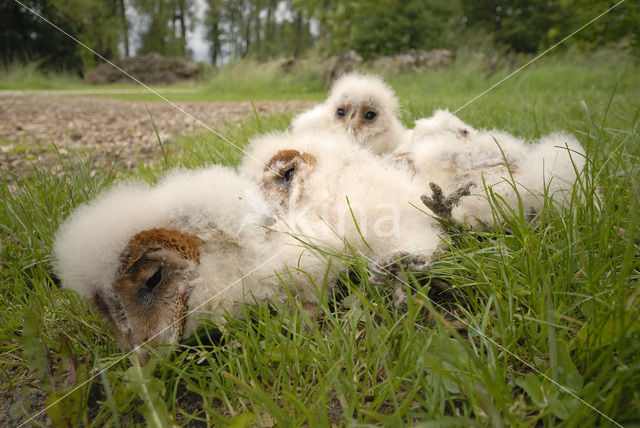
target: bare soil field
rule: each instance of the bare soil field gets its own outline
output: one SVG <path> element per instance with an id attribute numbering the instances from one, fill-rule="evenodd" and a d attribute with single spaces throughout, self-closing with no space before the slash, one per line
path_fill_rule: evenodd
<path id="1" fill-rule="evenodd" d="M 70 151 L 77 151 L 81 157 L 100 163 L 113 161 L 120 152 L 118 163 L 129 168 L 134 167 L 137 163 L 159 158 L 162 154 L 153 127 L 154 120 L 163 143 L 173 136 L 205 129 L 193 116 L 214 129 L 218 129 L 230 122 L 248 118 L 255 114 L 251 102 L 175 103 L 192 118 L 166 102 L 142 102 L 121 100 L 95 96 L 52 96 L 13 93 L 0 97 L 0 171 L 28 171 L 33 164 L 48 166 L 55 170 L 59 165 L 59 153 L 65 154 Z M 306 101 L 260 101 L 254 103 L 258 115 L 302 111 L 315 103 Z"/>

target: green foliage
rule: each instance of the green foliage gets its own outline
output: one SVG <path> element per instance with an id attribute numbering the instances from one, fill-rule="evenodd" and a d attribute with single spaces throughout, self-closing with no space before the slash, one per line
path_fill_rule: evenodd
<path id="1" fill-rule="evenodd" d="M 408 51 L 412 49 L 429 49 L 451 47 L 451 41 L 447 38 L 459 24 L 460 10 L 458 2 L 443 0 L 426 2 L 418 0 L 400 2 L 395 0 L 375 0 L 361 3 L 354 13 L 354 26 L 352 47 L 364 57 L 369 58 L 384 55 L 392 55 Z"/>
<path id="2" fill-rule="evenodd" d="M 191 54 L 187 47 L 187 22 L 194 19 L 194 0 L 134 0 L 136 11 L 144 17 L 149 24 L 140 32 L 141 46 L 136 53 L 143 54 L 151 52 L 156 52 L 166 56 L 173 56 L 189 58 Z"/>
<path id="3" fill-rule="evenodd" d="M 88 379 L 87 364 L 83 364 L 78 367 L 73 368 L 73 378 L 71 384 L 64 385 L 56 392 L 48 395 L 45 404 L 47 408 L 46 413 L 54 426 L 59 427 L 74 427 L 79 426 L 82 422 L 86 422 L 84 410 L 87 405 L 87 396 L 88 388 L 86 383 Z"/>
<path id="4" fill-rule="evenodd" d="M 47 395 L 45 402 L 46 414 L 55 427 L 77 427 L 83 418 L 83 410 L 86 405 L 88 371 L 86 364 L 82 363 L 78 365 L 69 349 L 67 340 L 63 338 L 59 350 L 64 358 L 68 358 L 69 363 L 65 365 L 65 359 L 56 365 L 45 343 L 41 329 L 43 324 L 40 316 L 31 308 L 27 308 L 24 313 L 24 325 L 22 335 L 24 352 L 27 359 L 27 366 L 39 381 Z M 60 382 L 59 378 L 64 375 L 66 379 Z M 57 376 L 54 372 L 54 365 L 57 369 Z"/>
<path id="5" fill-rule="evenodd" d="M 384 0 L 324 0 L 320 1 L 294 0 L 282 3 L 290 13 L 287 18 L 279 22 L 274 21 L 276 1 L 248 0 L 237 2 L 210 0 L 207 21 L 209 39 L 212 43 L 212 57 L 219 58 L 225 47 L 231 58 L 243 58 L 249 55 L 261 60 L 281 56 L 300 56 L 300 52 L 315 49 L 324 54 L 339 54 L 352 48 L 366 58 L 407 52 L 411 49 L 447 48 L 455 50 L 466 45 L 477 45 L 485 36 L 499 45 L 518 52 L 532 53 L 556 43 L 611 7 L 614 3 L 601 0 L 578 1 L 568 0 L 508 1 L 504 0 L 408 1 Z M 640 24 L 640 6 L 633 2 L 625 2 L 576 35 L 571 43 L 584 42 L 602 44 L 629 38 L 633 44 Z M 317 34 L 310 34 L 309 23 L 313 19 L 318 25 Z"/>
<path id="6" fill-rule="evenodd" d="M 638 48 L 640 21 L 640 3 L 632 1 L 625 1 L 606 15 L 591 24 L 577 34 L 577 39 L 600 47 L 608 43 L 627 38 L 636 38 L 632 40 Z M 592 0 L 559 0 L 559 6 L 566 11 L 562 20 L 557 20 L 553 29 L 558 29 L 562 32 L 568 34 L 582 26 L 618 3 L 618 1 Z"/>
<path id="7" fill-rule="evenodd" d="M 138 55 L 154 51 L 167 56 L 192 57 L 188 47 L 189 30 L 193 31 L 198 24 L 204 25 L 212 64 L 217 65 L 228 60 L 253 59 L 261 62 L 276 58 L 313 56 L 323 58 L 353 49 L 366 58 L 403 53 L 413 49 L 447 48 L 454 51 L 468 47 L 476 49 L 488 40 L 505 50 L 533 53 L 555 44 L 615 4 L 606 0 L 515 0 L 455 0 L 409 1 L 387 0 L 241 0 L 208 0 L 200 17 L 195 0 L 48 0 L 26 0 L 27 5 L 108 60 L 129 54 L 130 18 L 135 15 L 140 23 Z M 44 71 L 66 71 L 83 74 L 102 60 L 13 1 L 0 4 L 0 62 L 6 65 L 14 62 L 35 64 Z M 626 1 L 579 32 L 567 43 L 587 49 L 612 43 L 626 44 L 638 51 L 640 20 L 639 2 Z"/>
<path id="8" fill-rule="evenodd" d="M 473 30 L 483 28 L 491 34 L 497 42 L 504 44 L 519 52 L 535 52 L 545 40 L 549 29 L 555 24 L 562 23 L 569 13 L 569 9 L 559 7 L 559 1 L 537 0 L 533 1 L 519 0 L 514 1 L 498 0 L 484 0 L 480 1 L 463 1 L 463 9 L 469 27 Z"/>
<path id="9" fill-rule="evenodd" d="M 599 0 L 518 0 L 514 1 L 500 0 L 483 0 L 479 1 L 462 1 L 462 8 L 470 31 L 482 29 L 488 32 L 495 41 L 519 52 L 534 52 L 558 42 L 563 38 L 568 36 L 608 10 L 618 2 Z M 626 1 L 587 26 L 576 34 L 569 43 L 586 42 L 600 46 L 626 38 L 635 38 L 640 27 L 640 4 Z"/>
<path id="10" fill-rule="evenodd" d="M 161 380 L 154 376 L 154 372 L 156 367 L 156 362 L 154 359 L 144 366 L 140 365 L 139 361 L 135 360 L 130 368 L 125 371 L 123 375 L 123 379 L 131 390 L 139 397 L 143 404 L 138 410 L 142 413 L 148 426 L 159 428 L 171 426 L 171 421 L 164 397 L 165 393 L 165 385 Z"/>
<path id="11" fill-rule="evenodd" d="M 40 335 L 40 320 L 33 310 L 27 310 L 25 313 L 23 333 L 23 347 L 27 360 L 28 368 L 42 384 L 44 390 L 49 393 L 54 392 L 55 385 L 52 378 L 51 367 L 51 363 L 49 359 L 48 350 Z"/>
<path id="12" fill-rule="evenodd" d="M 70 33 L 99 54 L 106 58 L 113 58 L 118 57 L 118 46 L 121 36 L 120 21 L 114 1 L 94 0 L 49 0 L 51 4 L 63 18 L 67 22 L 72 23 L 73 27 Z M 99 59 L 81 45 L 75 45 L 79 56 L 82 60 L 85 71 L 94 67 Z"/>
<path id="13" fill-rule="evenodd" d="M 41 69 L 48 71 L 80 70 L 82 65 L 78 53 L 76 43 L 44 21 L 22 7 L 14 1 L 5 1 L 0 4 L 0 57 L 0 63 L 5 66 L 16 62 L 25 63 L 36 62 Z M 48 0 L 28 0 L 23 3 L 28 7 L 36 10 L 53 23 L 65 31 L 73 33 L 75 29 L 72 22 L 68 22 L 62 14 Z"/>

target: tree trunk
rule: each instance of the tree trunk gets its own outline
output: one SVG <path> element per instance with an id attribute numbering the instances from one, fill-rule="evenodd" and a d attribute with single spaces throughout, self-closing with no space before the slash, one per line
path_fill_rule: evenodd
<path id="1" fill-rule="evenodd" d="M 267 13 L 265 25 L 265 40 L 267 48 L 265 52 L 267 57 L 270 57 L 274 54 L 273 49 L 273 42 L 275 38 L 275 24 L 273 15 L 276 7 L 277 7 L 277 0 L 268 0 Z"/>
<path id="2" fill-rule="evenodd" d="M 129 49 L 129 38 L 128 33 L 129 29 L 127 20 L 124 0 L 118 0 L 119 12 L 122 23 L 123 39 L 124 45 L 125 57 L 129 57 L 130 54 Z"/>
<path id="3" fill-rule="evenodd" d="M 251 6 L 249 6 L 248 14 L 244 20 L 244 49 L 242 54 L 242 58 L 245 58 L 249 52 L 251 45 L 251 28 L 252 24 L 253 12 L 251 9 Z"/>
<path id="4" fill-rule="evenodd" d="M 254 14 L 255 14 L 255 50 L 261 60 L 262 55 L 261 48 L 261 23 L 260 14 L 262 7 L 262 2 L 259 0 L 256 1 L 256 6 Z"/>
<path id="5" fill-rule="evenodd" d="M 302 53 L 304 41 L 304 20 L 301 12 L 297 11 L 295 19 L 296 25 L 296 33 L 297 35 L 295 45 L 294 58 L 300 58 Z"/>
<path id="6" fill-rule="evenodd" d="M 242 56 L 244 58 L 246 57 L 249 52 L 250 46 L 251 46 L 250 33 L 250 29 L 251 27 L 249 19 L 245 24 L 245 41 L 244 50 Z"/>
<path id="7" fill-rule="evenodd" d="M 187 52 L 186 25 L 186 21 L 185 14 L 186 10 L 185 4 L 185 0 L 179 0 L 178 4 L 179 6 L 179 18 L 181 35 L 181 45 L 182 57 L 186 57 Z"/>
<path id="8" fill-rule="evenodd" d="M 215 66 L 217 66 L 217 63 L 220 52 L 220 41 L 219 18 L 219 14 L 211 23 L 210 36 L 210 40 L 212 44 L 210 49 L 211 59 L 211 63 Z"/>
<path id="9" fill-rule="evenodd" d="M 323 0 L 321 3 L 319 15 L 319 33 L 318 37 L 319 45 L 324 55 L 330 54 L 331 50 L 331 42 L 329 38 L 328 23 L 328 18 L 327 13 L 329 6 L 328 0 Z"/>

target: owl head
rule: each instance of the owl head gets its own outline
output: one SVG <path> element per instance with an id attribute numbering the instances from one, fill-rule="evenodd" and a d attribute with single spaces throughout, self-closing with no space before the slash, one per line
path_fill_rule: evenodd
<path id="1" fill-rule="evenodd" d="M 407 131 L 398 119 L 399 109 L 398 101 L 392 89 L 377 76 L 354 73 L 350 73 L 344 75 L 334 83 L 327 99 L 324 103 L 294 119 L 292 126 L 294 132 L 300 131 L 319 130 L 345 133 L 360 145 L 369 149 L 378 154 L 388 153 L 404 142 L 407 137 Z"/>
<path id="2" fill-rule="evenodd" d="M 411 137 L 411 142 L 430 141 L 441 141 L 442 138 L 447 138 L 454 137 L 458 139 L 470 141 L 478 135 L 478 131 L 463 121 L 452 113 L 447 109 L 440 109 L 435 111 L 433 115 L 427 118 L 422 118 L 415 121 L 414 127 Z"/>
<path id="3" fill-rule="evenodd" d="M 196 237 L 173 230 L 157 228 L 140 232 L 132 237 L 120 256 L 118 273 L 111 287 L 96 290 L 92 298 L 93 303 L 110 325 L 122 347 L 127 350 L 135 349 L 143 361 L 148 358 L 148 351 L 137 346 L 143 344 L 151 345 L 173 343 L 181 340 L 186 319 L 187 305 L 200 259 L 199 246 L 204 242 Z"/>

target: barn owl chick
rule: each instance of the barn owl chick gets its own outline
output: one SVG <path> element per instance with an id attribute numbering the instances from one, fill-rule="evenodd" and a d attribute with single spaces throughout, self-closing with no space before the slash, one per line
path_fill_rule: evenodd
<path id="1" fill-rule="evenodd" d="M 311 236 L 327 247 L 342 253 L 346 247 L 376 262 L 388 260 L 396 255 L 418 255 L 428 262 L 439 247 L 445 235 L 438 222 L 418 208 L 422 206 L 419 197 L 425 190 L 404 172 L 340 134 L 315 133 L 273 134 L 254 139 L 241 167 L 241 173 L 260 184 L 272 205 L 295 232 L 305 236 Z"/>
<path id="2" fill-rule="evenodd" d="M 419 119 L 415 121 L 414 128 L 408 132 L 409 136 L 404 144 L 399 145 L 392 154 L 390 158 L 391 163 L 407 171 L 414 177 L 416 173 L 416 168 L 413 155 L 412 156 L 413 149 L 412 145 L 415 141 L 421 144 L 428 144 L 428 141 L 438 142 L 444 139 L 448 139 L 454 137 L 457 139 L 470 141 L 476 136 L 477 132 L 474 128 L 465 123 L 446 109 L 442 109 L 436 111 L 431 117 Z"/>
<path id="3" fill-rule="evenodd" d="M 410 133 L 402 124 L 398 118 L 399 108 L 397 99 L 392 89 L 378 77 L 356 73 L 351 73 L 343 76 L 335 82 L 326 101 L 312 109 L 296 117 L 292 122 L 292 129 L 293 133 L 322 132 L 345 133 L 360 145 L 369 149 L 378 154 L 389 153 L 408 140 Z"/>
<path id="4" fill-rule="evenodd" d="M 154 187 L 142 184 L 126 184 L 117 186 L 75 210 L 57 231 L 53 249 L 54 267 L 63 285 L 90 299 L 105 317 L 125 350 L 136 348 L 143 358 L 147 353 L 137 345 L 174 343 L 193 333 L 202 318 L 223 322 L 225 314 L 242 317 L 242 304 L 267 301 L 285 305 L 292 298 L 311 314 L 317 305 L 317 286 L 326 278 L 330 287 L 331 276 L 327 276 L 326 259 L 305 248 L 291 236 L 271 229 L 275 222 L 258 186 L 229 169 L 213 167 L 200 170 L 174 172 Z"/>
<path id="5" fill-rule="evenodd" d="M 521 202 L 524 216 L 531 219 L 543 209 L 545 191 L 557 205 L 566 204 L 570 197 L 573 186 L 585 164 L 585 152 L 579 142 L 570 134 L 558 133 L 543 137 L 538 143 L 530 144 L 522 139 L 501 131 L 474 130 L 461 122 L 457 124 L 455 118 L 446 118 L 442 123 L 450 123 L 443 128 L 432 126 L 435 122 L 421 122 L 420 130 L 404 155 L 409 161 L 416 180 L 425 184 L 434 183 L 435 197 L 442 191 L 443 195 L 454 194 L 463 190 L 471 190 L 471 195 L 459 198 L 456 205 L 451 204 L 449 213 L 437 212 L 442 216 L 476 229 L 486 227 L 502 221 L 492 208 L 490 193 L 499 195 L 500 204 L 504 204 L 506 208 L 517 212 Z M 423 199 L 432 209 L 435 200 L 426 194 Z M 467 133 L 461 134 L 458 129 L 465 129 Z"/>
<path id="6" fill-rule="evenodd" d="M 446 109 L 439 109 L 431 116 L 427 118 L 423 118 L 419 119 L 414 122 L 414 128 L 411 132 L 411 141 L 423 141 L 429 138 L 440 138 L 445 135 L 452 135 L 459 139 L 471 139 L 475 137 L 478 131 L 464 122 Z"/>

